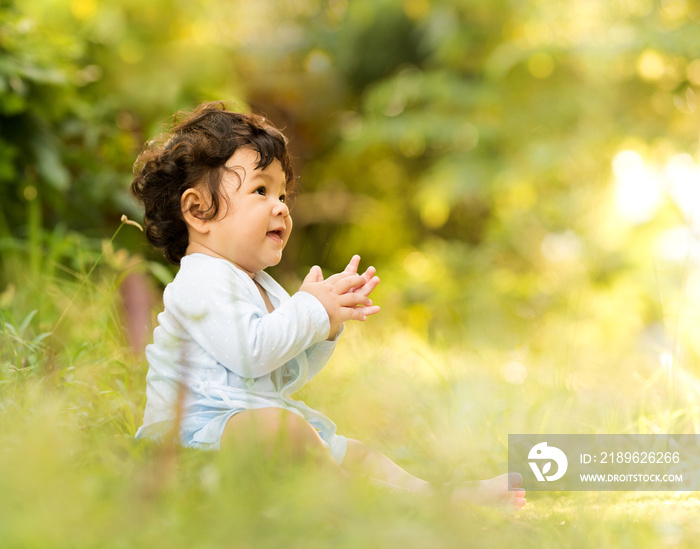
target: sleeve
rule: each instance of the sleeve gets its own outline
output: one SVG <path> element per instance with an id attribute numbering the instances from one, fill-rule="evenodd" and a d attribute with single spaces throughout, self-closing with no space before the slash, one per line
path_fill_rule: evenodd
<path id="1" fill-rule="evenodd" d="M 308 363 L 308 374 L 307 381 L 309 381 L 319 373 L 327 363 L 335 350 L 338 340 L 344 329 L 342 325 L 335 339 L 330 341 L 325 340 L 315 344 L 306 350 L 306 354 Z"/>
<path id="2" fill-rule="evenodd" d="M 208 269 L 204 276 L 185 273 L 167 289 L 164 295 L 165 305 L 194 341 L 221 364 L 241 377 L 254 378 L 266 375 L 284 364 L 314 344 L 327 338 L 330 328 L 328 317 L 323 305 L 313 296 L 304 292 L 297 293 L 271 313 L 263 310 L 256 304 L 250 289 L 225 265 L 217 265 Z"/>

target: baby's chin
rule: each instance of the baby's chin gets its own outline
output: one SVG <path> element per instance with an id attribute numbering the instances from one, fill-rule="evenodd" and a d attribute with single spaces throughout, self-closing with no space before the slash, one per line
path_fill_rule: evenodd
<path id="1" fill-rule="evenodd" d="M 281 262 L 283 255 L 281 252 L 276 258 L 271 258 L 263 268 L 263 269 L 276 266 Z"/>

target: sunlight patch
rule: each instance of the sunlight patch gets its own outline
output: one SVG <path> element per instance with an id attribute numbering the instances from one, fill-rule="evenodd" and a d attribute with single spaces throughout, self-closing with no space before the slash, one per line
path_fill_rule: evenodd
<path id="1" fill-rule="evenodd" d="M 626 150 L 617 154 L 614 158 L 612 164 L 615 181 L 615 205 L 620 216 L 625 220 L 634 224 L 639 224 L 652 220 L 661 202 L 662 196 L 662 191 L 658 182 L 653 173 L 649 170 L 641 156 L 636 151 Z"/>

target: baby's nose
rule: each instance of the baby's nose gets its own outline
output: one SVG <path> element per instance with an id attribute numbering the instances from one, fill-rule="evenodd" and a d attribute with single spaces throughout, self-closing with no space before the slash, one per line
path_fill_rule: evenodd
<path id="1" fill-rule="evenodd" d="M 284 217 L 288 216 L 290 213 L 288 205 L 280 202 L 279 204 L 275 206 L 274 210 L 274 214 L 276 215 L 280 215 Z"/>

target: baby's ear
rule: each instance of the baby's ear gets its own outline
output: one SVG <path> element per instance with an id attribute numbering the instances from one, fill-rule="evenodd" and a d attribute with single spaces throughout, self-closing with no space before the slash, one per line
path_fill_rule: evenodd
<path id="1" fill-rule="evenodd" d="M 188 226 L 199 233 L 205 234 L 209 232 L 209 226 L 206 214 L 210 207 L 206 201 L 202 193 L 198 190 L 193 188 L 188 188 L 183 194 L 181 198 L 181 208 L 184 219 Z"/>

